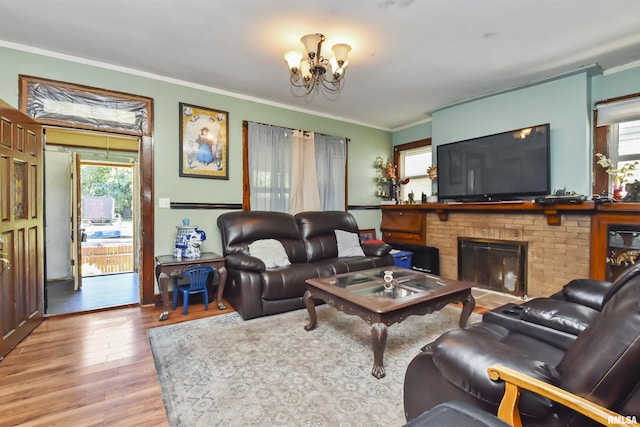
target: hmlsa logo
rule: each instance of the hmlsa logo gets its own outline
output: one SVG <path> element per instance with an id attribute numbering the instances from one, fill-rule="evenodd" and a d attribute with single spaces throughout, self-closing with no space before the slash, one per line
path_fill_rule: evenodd
<path id="1" fill-rule="evenodd" d="M 625 425 L 636 425 L 637 423 L 636 416 L 625 416 L 619 415 L 621 416 L 609 416 L 607 421 L 609 425 L 618 425 L 616 424 Z"/>

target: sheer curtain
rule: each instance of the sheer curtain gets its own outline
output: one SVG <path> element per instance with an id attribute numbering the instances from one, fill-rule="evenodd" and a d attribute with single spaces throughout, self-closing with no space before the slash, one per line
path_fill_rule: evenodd
<path id="1" fill-rule="evenodd" d="M 315 210 L 345 210 L 346 172 L 347 143 L 344 138 L 317 134 L 275 126 L 251 122 L 247 122 L 247 174 L 249 182 L 250 204 L 252 210 L 278 211 L 292 213 Z"/>
<path id="2" fill-rule="evenodd" d="M 290 206 L 290 192 L 292 157 L 292 130 L 280 127 L 248 122 L 248 162 L 251 210 L 289 212 Z"/>
<path id="3" fill-rule="evenodd" d="M 345 182 L 347 154 L 347 145 L 345 139 L 335 136 L 321 135 L 317 134 L 315 137 L 315 146 L 318 188 L 319 192 L 321 205 L 324 210 L 345 210 L 345 194 L 346 182 Z"/>
<path id="4" fill-rule="evenodd" d="M 320 197 L 318 189 L 318 183 L 316 167 L 316 159 L 314 133 L 310 132 L 295 131 L 292 139 L 293 153 L 293 159 L 291 181 L 291 204 L 290 213 L 294 214 L 299 212 L 308 211 L 317 211 L 321 209 Z"/>

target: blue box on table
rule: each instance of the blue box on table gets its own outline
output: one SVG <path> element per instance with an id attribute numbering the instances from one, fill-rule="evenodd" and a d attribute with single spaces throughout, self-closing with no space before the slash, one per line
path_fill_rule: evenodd
<path id="1" fill-rule="evenodd" d="M 412 252 L 400 250 L 392 250 L 391 254 L 394 259 L 394 264 L 399 267 L 410 269 L 412 268 Z"/>

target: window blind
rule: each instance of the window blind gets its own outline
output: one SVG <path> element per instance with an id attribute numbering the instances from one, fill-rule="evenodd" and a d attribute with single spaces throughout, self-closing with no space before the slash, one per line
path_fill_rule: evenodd
<path id="1" fill-rule="evenodd" d="M 597 126 L 604 126 L 622 122 L 631 121 L 640 119 L 640 96 L 629 98 L 623 100 L 608 102 L 604 102 L 596 104 L 597 116 Z"/>

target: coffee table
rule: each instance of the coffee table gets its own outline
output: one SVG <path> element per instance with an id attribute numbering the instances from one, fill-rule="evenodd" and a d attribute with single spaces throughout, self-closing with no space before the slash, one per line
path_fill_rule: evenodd
<path id="1" fill-rule="evenodd" d="M 395 266 L 386 267 L 307 280 L 307 288 L 303 297 L 311 321 L 303 328 L 309 332 L 317 327 L 317 316 L 314 300 L 321 300 L 340 311 L 352 315 L 357 315 L 371 325 L 373 343 L 374 361 L 372 375 L 379 379 L 385 376 L 383 357 L 387 336 L 387 327 L 400 322 L 412 315 L 424 315 L 441 309 L 449 304 L 461 302 L 463 306 L 459 322 L 459 327 L 464 327 L 475 306 L 475 301 L 471 293 L 472 284 L 449 279 Z M 393 271 L 394 283 L 391 289 L 385 289 L 383 277 L 386 271 Z"/>

